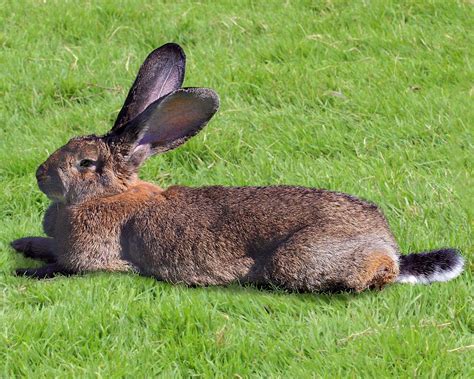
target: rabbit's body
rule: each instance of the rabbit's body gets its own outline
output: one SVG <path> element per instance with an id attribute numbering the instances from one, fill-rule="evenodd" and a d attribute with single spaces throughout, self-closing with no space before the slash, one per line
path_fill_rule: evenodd
<path id="1" fill-rule="evenodd" d="M 167 44 L 152 52 L 143 64 L 111 131 L 105 135 L 74 138 L 48 158 L 37 170 L 38 187 L 53 201 L 44 218 L 44 230 L 49 237 L 28 237 L 13 241 L 12 247 L 28 256 L 47 261 L 49 265 L 36 269 L 19 269 L 16 273 L 41 278 L 50 277 L 60 273 L 74 273 L 96 271 L 134 271 L 171 282 L 198 285 L 228 284 L 235 281 L 277 285 L 293 290 L 315 291 L 320 290 L 351 289 L 359 291 L 369 287 L 380 287 L 395 280 L 406 282 L 427 282 L 452 279 L 462 271 L 463 260 L 456 250 L 448 249 L 427 253 L 401 256 L 384 217 L 375 205 L 345 194 L 322 190 L 288 186 L 231 188 L 227 187 L 190 188 L 174 186 L 164 190 L 138 179 L 138 168 L 148 157 L 175 148 L 200 131 L 219 108 L 219 99 L 213 90 L 201 88 L 180 88 L 184 78 L 185 56 L 179 45 Z"/>
<path id="2" fill-rule="evenodd" d="M 65 268 L 72 271 L 92 271 L 96 270 L 123 271 L 133 269 L 145 275 L 154 276 L 162 280 L 197 285 L 219 285 L 237 281 L 281 285 L 297 290 L 328 290 L 334 287 L 361 290 L 371 285 L 381 286 L 394 280 L 398 273 L 397 247 L 384 218 L 376 206 L 345 194 L 306 188 L 285 186 L 263 187 L 215 187 L 193 188 L 174 186 L 164 191 L 150 183 L 138 182 L 125 192 L 112 196 L 92 199 L 78 205 L 67 207 L 52 206 L 57 210 L 54 229 L 49 226 L 45 229 L 55 231 L 57 261 Z M 367 275 L 361 277 L 359 273 L 367 271 Z M 50 215 L 46 224 L 53 222 Z"/>

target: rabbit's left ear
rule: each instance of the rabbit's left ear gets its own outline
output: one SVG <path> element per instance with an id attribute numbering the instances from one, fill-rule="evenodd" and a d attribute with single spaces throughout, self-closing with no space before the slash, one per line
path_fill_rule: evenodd
<path id="1" fill-rule="evenodd" d="M 130 90 L 123 106 L 113 126 L 112 131 L 116 131 L 141 113 L 152 103 L 162 97 L 181 87 L 184 79 L 186 58 L 184 52 L 180 46 L 174 43 L 167 43 L 150 53 L 142 65 L 134 82 Z"/>
<path id="2" fill-rule="evenodd" d="M 119 144 L 132 165 L 137 167 L 147 158 L 152 155 L 174 149 L 199 132 L 209 121 L 219 108 L 219 97 L 213 90 L 205 88 L 183 88 L 177 90 L 153 103 L 143 112 L 129 123 L 115 135 L 115 142 Z"/>

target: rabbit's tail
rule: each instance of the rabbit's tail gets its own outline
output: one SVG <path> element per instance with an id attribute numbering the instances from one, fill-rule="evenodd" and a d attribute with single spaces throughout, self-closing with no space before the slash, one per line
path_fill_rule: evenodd
<path id="1" fill-rule="evenodd" d="M 404 255 L 400 255 L 400 273 L 396 280 L 397 282 L 404 283 L 419 284 L 417 283 L 427 284 L 433 282 L 441 282 L 450 280 L 460 275 L 463 270 L 464 260 L 459 251 L 455 249 L 447 248 L 427 252 Z"/>

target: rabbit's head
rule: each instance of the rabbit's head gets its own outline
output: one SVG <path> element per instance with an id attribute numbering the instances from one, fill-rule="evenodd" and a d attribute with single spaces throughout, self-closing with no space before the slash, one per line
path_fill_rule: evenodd
<path id="1" fill-rule="evenodd" d="M 167 44 L 152 52 L 144 62 L 111 131 L 103 136 L 89 136 L 73 138 L 64 146 L 52 154 L 37 170 L 37 178 L 40 189 L 53 201 L 74 204 L 95 197 L 114 195 L 124 191 L 137 180 L 137 173 L 140 165 L 152 155 L 174 149 L 199 132 L 212 117 L 219 107 L 219 98 L 213 90 L 202 88 L 181 88 L 185 71 L 185 56 L 181 48 L 175 44 Z"/>

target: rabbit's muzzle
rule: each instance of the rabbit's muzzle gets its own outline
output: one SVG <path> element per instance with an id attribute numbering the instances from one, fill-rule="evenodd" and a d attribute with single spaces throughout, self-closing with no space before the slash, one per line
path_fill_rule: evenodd
<path id="1" fill-rule="evenodd" d="M 37 170 L 36 172 L 36 176 L 38 183 L 45 180 L 47 177 L 47 169 L 43 166 L 45 165 L 40 165 Z"/>
<path id="2" fill-rule="evenodd" d="M 57 173 L 51 172 L 53 170 L 48 170 L 46 166 L 43 164 L 38 167 L 36 173 L 36 177 L 39 189 L 48 196 L 51 200 L 57 201 L 63 199 L 64 195 L 64 187 L 60 178 Z"/>

